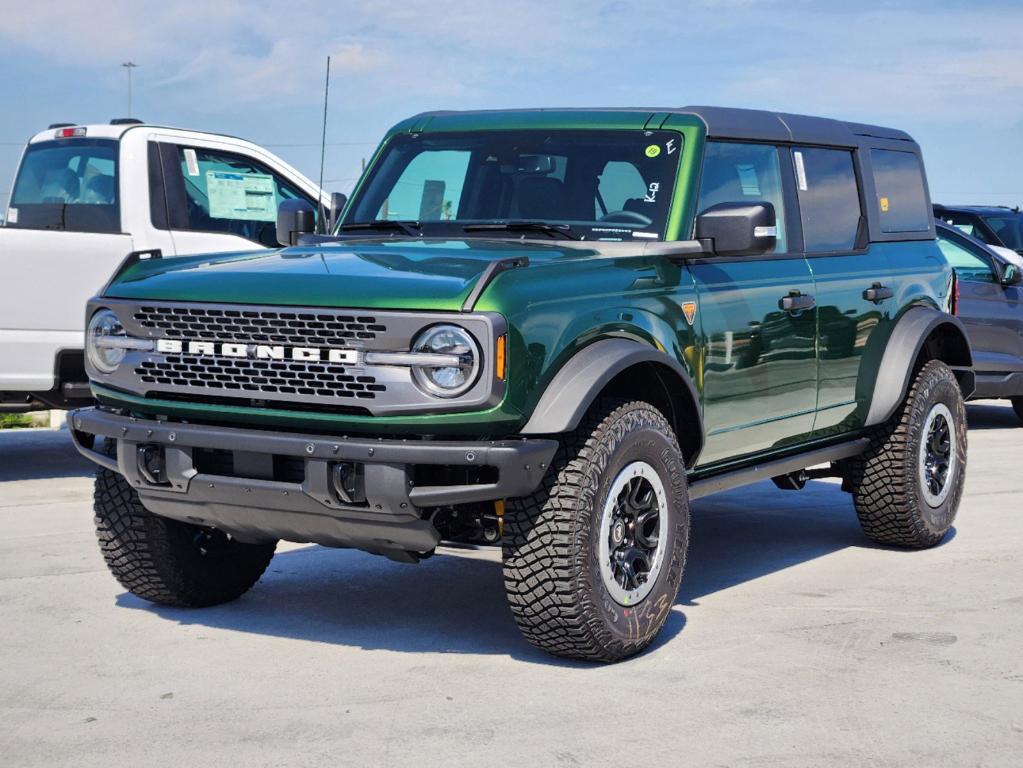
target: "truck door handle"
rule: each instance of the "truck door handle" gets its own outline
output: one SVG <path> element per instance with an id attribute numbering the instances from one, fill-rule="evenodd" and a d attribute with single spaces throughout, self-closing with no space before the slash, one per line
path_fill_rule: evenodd
<path id="1" fill-rule="evenodd" d="M 803 294 L 798 291 L 791 291 L 789 295 L 779 300 L 778 305 L 780 309 L 786 312 L 798 312 L 814 308 L 816 305 L 815 297 Z"/>
<path id="2" fill-rule="evenodd" d="M 863 292 L 863 299 L 873 303 L 878 304 L 885 300 L 894 297 L 893 291 L 880 283 L 875 283 Z"/>

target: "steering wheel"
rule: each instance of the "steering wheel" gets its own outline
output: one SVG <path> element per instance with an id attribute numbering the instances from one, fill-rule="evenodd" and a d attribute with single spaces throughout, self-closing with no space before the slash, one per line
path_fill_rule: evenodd
<path id="1" fill-rule="evenodd" d="M 631 224 L 637 224 L 641 226 L 648 226 L 652 224 L 652 219 L 638 212 L 625 210 L 620 210 L 607 213 L 598 220 L 601 222 Z"/>

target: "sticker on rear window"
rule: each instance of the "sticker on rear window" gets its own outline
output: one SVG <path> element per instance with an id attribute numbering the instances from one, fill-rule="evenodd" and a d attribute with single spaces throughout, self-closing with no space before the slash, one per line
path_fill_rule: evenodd
<path id="1" fill-rule="evenodd" d="M 18 223 L 18 209 L 12 207 L 8 209 L 8 215 L 7 219 L 8 223 Z"/>

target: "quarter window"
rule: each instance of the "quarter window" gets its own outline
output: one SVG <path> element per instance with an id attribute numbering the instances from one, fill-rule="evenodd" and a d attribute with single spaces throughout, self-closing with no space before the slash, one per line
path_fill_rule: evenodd
<path id="1" fill-rule="evenodd" d="M 315 206 L 316 202 L 311 200 L 266 167 L 244 156 L 199 148 L 177 147 L 184 186 L 187 226 L 174 228 L 194 231 L 230 233 L 255 241 L 269 247 L 276 247 L 276 211 L 281 200 L 303 198 Z"/>
<path id="2" fill-rule="evenodd" d="M 871 157 L 881 231 L 887 233 L 916 232 L 927 231 L 930 227 L 932 211 L 928 203 L 923 178 L 923 171 L 918 157 L 913 153 L 889 150 L 871 149 Z"/>
<path id="3" fill-rule="evenodd" d="M 724 142 L 708 142 L 705 153 L 704 165 L 698 207 L 701 213 L 712 206 L 727 202 L 766 202 L 774 205 L 778 233 L 774 252 L 783 253 L 787 251 L 784 198 L 777 147 L 767 145 Z"/>
<path id="4" fill-rule="evenodd" d="M 800 148 L 793 151 L 804 243 L 806 252 L 826 252 L 854 249 L 862 213 L 852 151 L 815 148 Z"/>

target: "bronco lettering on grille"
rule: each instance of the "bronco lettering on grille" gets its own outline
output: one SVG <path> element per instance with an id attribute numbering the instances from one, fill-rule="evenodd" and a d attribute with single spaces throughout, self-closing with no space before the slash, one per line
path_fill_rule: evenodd
<path id="1" fill-rule="evenodd" d="M 280 345 L 246 344 L 240 343 L 221 343 L 202 341 L 185 341 L 174 339 L 159 339 L 156 343 L 156 351 L 165 354 L 177 354 L 206 355 L 239 358 L 250 358 L 266 360 L 291 360 L 305 362 L 327 361 L 332 363 L 353 365 L 358 363 L 358 351 L 350 349 L 324 349 L 312 347 L 287 347 Z"/>

